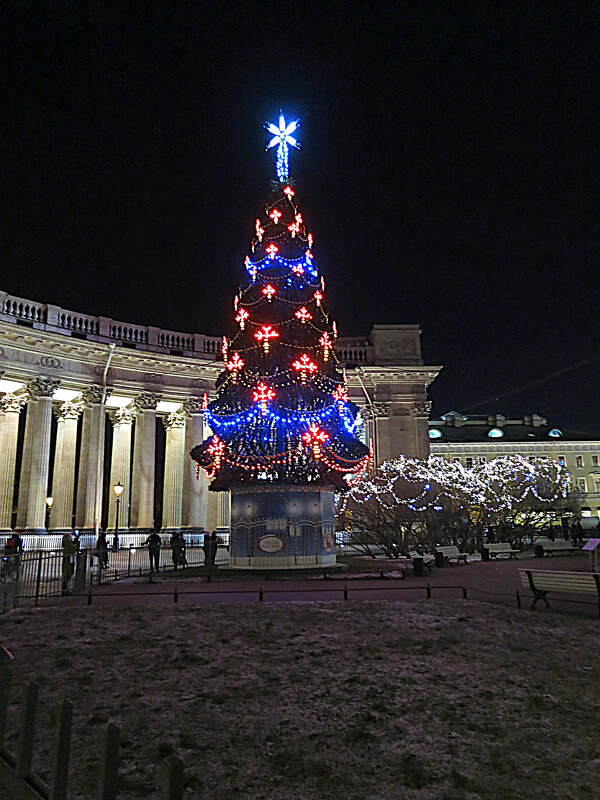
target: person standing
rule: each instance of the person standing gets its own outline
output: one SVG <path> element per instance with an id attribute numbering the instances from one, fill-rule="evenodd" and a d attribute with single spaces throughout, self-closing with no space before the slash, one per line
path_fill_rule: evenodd
<path id="1" fill-rule="evenodd" d="M 155 531 L 152 532 L 145 543 L 149 546 L 150 569 L 151 573 L 155 569 L 157 573 L 159 572 L 160 558 L 160 553 L 162 542 L 160 535 Z"/>
<path id="2" fill-rule="evenodd" d="M 206 566 L 209 565 L 210 561 L 211 536 L 207 530 L 204 534 L 203 540 L 204 562 Z"/>
<path id="3" fill-rule="evenodd" d="M 69 585 L 75 569 L 75 562 L 77 550 L 77 546 L 73 539 L 71 532 L 65 532 L 62 537 L 62 596 L 70 593 Z"/>
<path id="4" fill-rule="evenodd" d="M 171 542 L 172 558 L 175 570 L 180 566 L 185 566 L 185 542 L 181 533 L 182 532 L 174 532 L 171 538 Z"/>
<path id="5" fill-rule="evenodd" d="M 216 558 L 218 547 L 218 539 L 216 530 L 211 533 L 210 540 L 210 555 L 209 562 L 211 566 L 215 565 Z"/>
<path id="6" fill-rule="evenodd" d="M 105 569 L 108 565 L 108 544 L 106 539 L 106 535 L 105 531 L 100 530 L 98 534 L 98 538 L 96 548 L 96 554 L 98 558 L 99 562 L 99 569 Z"/>

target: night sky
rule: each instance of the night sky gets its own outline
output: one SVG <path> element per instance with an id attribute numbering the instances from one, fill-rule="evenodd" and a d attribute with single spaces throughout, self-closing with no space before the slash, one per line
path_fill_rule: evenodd
<path id="1" fill-rule="evenodd" d="M 265 153 L 264 120 L 276 120 L 280 106 L 288 118 L 301 117 L 301 150 L 290 153 L 300 209 L 315 237 L 316 262 L 326 278 L 329 305 L 342 335 L 367 335 L 373 323 L 420 323 L 424 361 L 445 367 L 430 390 L 434 416 L 451 409 L 468 413 L 543 414 L 556 426 L 600 434 L 599 278 L 600 110 L 599 13 L 597 3 L 375 3 L 275 3 L 127 2 L 6 0 L 0 19 L 2 53 L 0 290 L 66 308 L 169 329 L 221 335 L 230 327 L 232 304 L 256 218 L 274 173 L 274 152 Z"/>

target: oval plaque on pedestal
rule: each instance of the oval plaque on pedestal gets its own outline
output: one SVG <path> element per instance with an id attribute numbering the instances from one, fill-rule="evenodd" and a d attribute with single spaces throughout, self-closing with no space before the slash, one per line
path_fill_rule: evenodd
<path id="1" fill-rule="evenodd" d="M 284 543 L 280 537 L 270 534 L 268 534 L 260 538 L 257 543 L 260 550 L 267 553 L 274 553 L 283 549 Z"/>

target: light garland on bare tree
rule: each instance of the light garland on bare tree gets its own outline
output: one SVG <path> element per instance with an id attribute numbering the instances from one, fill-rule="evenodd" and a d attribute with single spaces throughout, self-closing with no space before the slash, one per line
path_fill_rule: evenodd
<path id="1" fill-rule="evenodd" d="M 362 504 L 373 499 L 386 510 L 402 505 L 417 513 L 433 510 L 442 510 L 445 500 L 462 507 L 481 506 L 491 513 L 516 510 L 529 498 L 549 506 L 569 494 L 571 476 L 563 466 L 548 458 L 537 458 L 533 463 L 517 454 L 497 458 L 489 462 L 480 462 L 469 468 L 439 456 L 431 456 L 426 460 L 411 459 L 404 456 L 384 462 L 375 472 L 365 476 L 351 488 L 348 494 L 340 498 L 340 511 L 344 511 L 350 501 Z"/>

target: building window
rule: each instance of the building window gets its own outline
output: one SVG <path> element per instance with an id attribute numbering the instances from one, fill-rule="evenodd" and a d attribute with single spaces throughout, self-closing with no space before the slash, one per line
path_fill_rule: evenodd
<path id="1" fill-rule="evenodd" d="M 466 457 L 465 462 L 466 468 L 471 469 L 473 466 L 473 458 L 471 457 Z"/>
<path id="2" fill-rule="evenodd" d="M 430 439 L 439 439 L 443 437 L 442 431 L 436 428 L 430 428 L 428 434 Z"/>
<path id="3" fill-rule="evenodd" d="M 592 464 L 592 466 L 597 467 L 599 466 L 599 458 L 597 454 L 591 456 Z"/>
<path id="4" fill-rule="evenodd" d="M 579 455 L 577 455 L 576 458 L 576 467 L 580 468 L 583 467 L 583 456 Z"/>
<path id="5" fill-rule="evenodd" d="M 461 459 L 458 457 L 456 457 L 453 459 L 454 463 L 458 463 L 459 464 L 461 463 Z"/>
<path id="6" fill-rule="evenodd" d="M 559 455 L 558 458 L 558 462 L 560 466 L 565 466 L 566 463 L 564 455 Z"/>
<path id="7" fill-rule="evenodd" d="M 586 493 L 587 491 L 586 482 L 585 478 L 578 478 L 577 481 L 577 488 L 579 492 Z"/>
<path id="8" fill-rule="evenodd" d="M 528 458 L 530 464 L 535 464 L 535 456 L 530 454 Z"/>
<path id="9" fill-rule="evenodd" d="M 486 463 L 486 458 L 482 456 L 478 456 L 476 460 L 478 464 L 482 464 Z"/>
<path id="10" fill-rule="evenodd" d="M 500 438 L 504 436 L 504 435 L 503 431 L 497 428 L 492 428 L 487 434 L 489 438 Z"/>
<path id="11" fill-rule="evenodd" d="M 559 429 L 553 428 L 555 429 L 550 430 L 548 434 L 548 436 L 554 438 L 558 438 L 562 437 L 563 433 Z"/>
<path id="12" fill-rule="evenodd" d="M 600 479 L 595 478 L 594 481 L 594 492 L 596 493 L 600 493 Z"/>

